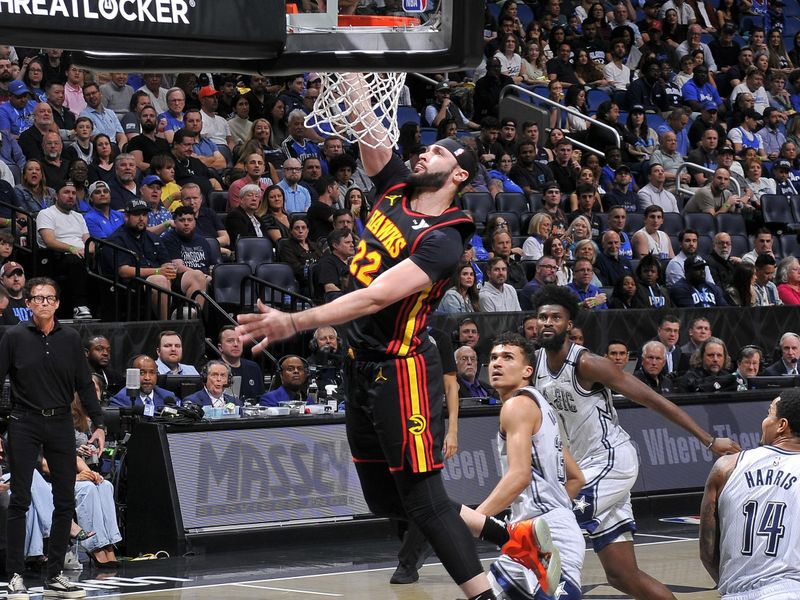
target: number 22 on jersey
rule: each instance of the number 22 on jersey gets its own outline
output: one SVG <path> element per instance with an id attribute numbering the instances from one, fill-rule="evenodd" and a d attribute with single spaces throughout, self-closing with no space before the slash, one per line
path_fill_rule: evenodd
<path id="1" fill-rule="evenodd" d="M 367 252 L 367 246 L 365 240 L 360 240 L 357 250 L 350 264 L 350 274 L 366 287 L 371 284 L 377 271 L 379 270 L 382 257 L 380 253 L 375 250 Z"/>

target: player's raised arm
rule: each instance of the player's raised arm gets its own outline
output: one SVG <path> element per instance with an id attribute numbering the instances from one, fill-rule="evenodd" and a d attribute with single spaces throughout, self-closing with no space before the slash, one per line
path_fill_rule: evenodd
<path id="1" fill-rule="evenodd" d="M 588 353 L 582 353 L 580 360 L 580 378 L 587 381 L 587 389 L 591 387 L 591 383 L 598 382 L 621 394 L 632 401 L 651 409 L 682 428 L 698 439 L 702 445 L 718 455 L 730 454 L 741 450 L 738 444 L 729 438 L 718 438 L 707 432 L 685 411 L 653 390 L 637 379 L 613 367 L 613 363 L 607 359 Z"/>
<path id="2" fill-rule="evenodd" d="M 704 493 L 701 504 L 700 517 L 699 542 L 700 558 L 706 570 L 716 583 L 719 583 L 720 549 L 720 534 L 717 501 L 722 490 L 736 463 L 736 456 L 721 456 L 713 466 L 705 485 Z"/>

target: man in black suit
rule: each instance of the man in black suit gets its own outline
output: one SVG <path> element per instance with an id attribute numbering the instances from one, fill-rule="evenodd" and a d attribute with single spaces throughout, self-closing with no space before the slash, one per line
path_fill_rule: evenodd
<path id="1" fill-rule="evenodd" d="M 792 332 L 787 332 L 780 338 L 781 359 L 769 366 L 764 370 L 763 375 L 767 376 L 798 375 L 798 359 L 800 359 L 800 336 Z"/>

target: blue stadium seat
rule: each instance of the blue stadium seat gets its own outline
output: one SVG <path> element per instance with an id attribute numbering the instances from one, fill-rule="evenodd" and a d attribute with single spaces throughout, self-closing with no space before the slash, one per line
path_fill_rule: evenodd
<path id="1" fill-rule="evenodd" d="M 732 245 L 732 249 L 731 251 L 733 256 L 741 257 L 752 249 L 748 238 L 746 235 L 732 234 L 731 237 Z"/>
<path id="2" fill-rule="evenodd" d="M 410 122 L 416 123 L 417 125 L 421 125 L 421 116 L 413 106 L 406 106 L 402 105 L 398 107 L 397 117 L 398 123 L 398 127 L 402 127 L 405 123 Z"/>
<path id="3" fill-rule="evenodd" d="M 684 229 L 684 223 L 683 216 L 679 213 L 664 213 L 664 218 L 661 230 L 665 232 L 668 235 L 677 235 Z"/>
<path id="4" fill-rule="evenodd" d="M 660 114 L 650 113 L 646 113 L 646 120 L 649 127 L 657 131 L 659 127 L 666 124 L 666 121 L 662 118 Z"/>
<path id="5" fill-rule="evenodd" d="M 520 21 L 522 23 L 523 29 L 527 28 L 527 27 L 534 18 L 533 10 L 529 5 L 522 3 L 517 3 L 517 14 Z"/>
<path id="6" fill-rule="evenodd" d="M 589 112 L 595 113 L 602 102 L 611 100 L 611 98 L 607 92 L 599 89 L 590 89 L 587 93 L 586 101 Z"/>
<path id="7" fill-rule="evenodd" d="M 686 228 L 696 230 L 699 235 L 708 235 L 713 236 L 716 232 L 716 224 L 712 215 L 705 213 L 685 213 L 683 217 Z"/>
<path id="8" fill-rule="evenodd" d="M 732 236 L 737 235 L 747 236 L 746 226 L 744 218 L 740 213 L 724 213 L 715 216 L 718 232 L 726 232 Z"/>
<path id="9" fill-rule="evenodd" d="M 271 238 L 245 237 L 240 237 L 236 243 L 236 262 L 248 265 L 254 275 L 259 265 L 266 262 L 270 263 L 274 261 L 274 247 Z"/>
<path id="10" fill-rule="evenodd" d="M 520 215 L 529 210 L 528 202 L 527 199 L 523 193 L 511 192 L 501 192 L 496 195 L 495 200 L 495 206 L 498 211 L 503 211 L 514 212 Z"/>
<path id="11" fill-rule="evenodd" d="M 421 127 L 421 144 L 425 146 L 431 145 L 437 141 L 437 129 L 430 127 Z"/>

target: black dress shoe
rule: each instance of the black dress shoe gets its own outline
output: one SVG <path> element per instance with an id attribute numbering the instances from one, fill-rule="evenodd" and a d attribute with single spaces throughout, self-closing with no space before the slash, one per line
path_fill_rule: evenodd
<path id="1" fill-rule="evenodd" d="M 390 584 L 409 584 L 417 582 L 419 578 L 418 570 L 415 567 L 402 564 L 399 564 L 390 579 Z"/>

